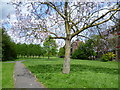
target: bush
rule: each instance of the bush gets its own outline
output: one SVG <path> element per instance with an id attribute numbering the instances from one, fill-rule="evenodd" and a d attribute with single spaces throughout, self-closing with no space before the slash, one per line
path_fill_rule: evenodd
<path id="1" fill-rule="evenodd" d="M 112 52 L 109 52 L 105 55 L 107 55 L 110 61 L 112 61 L 112 60 L 115 56 L 116 55 Z"/>
<path id="2" fill-rule="evenodd" d="M 114 52 L 109 52 L 107 53 L 103 55 L 102 54 L 101 60 L 106 62 L 107 61 L 112 61 L 112 60 L 115 56 L 116 55 L 112 53 Z"/>
<path id="3" fill-rule="evenodd" d="M 93 58 L 96 54 L 93 48 L 93 43 L 92 45 L 93 42 L 89 40 L 84 43 L 81 43 L 77 49 L 72 53 L 72 58 L 75 59 L 91 59 L 92 56 Z"/>
<path id="4" fill-rule="evenodd" d="M 109 57 L 105 54 L 103 56 L 102 54 L 101 61 L 105 62 L 109 61 Z"/>

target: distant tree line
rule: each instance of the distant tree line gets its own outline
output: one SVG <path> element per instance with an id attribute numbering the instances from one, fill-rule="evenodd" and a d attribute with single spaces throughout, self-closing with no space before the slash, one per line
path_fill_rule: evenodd
<path id="1" fill-rule="evenodd" d="M 44 56 L 45 51 L 44 48 L 43 49 L 40 45 L 30 44 L 16 44 L 15 48 L 16 50 L 17 56 L 20 57 L 32 57 L 39 56 L 37 57 Z"/>
<path id="2" fill-rule="evenodd" d="M 47 56 L 48 56 L 48 60 L 50 57 L 51 56 L 55 56 L 57 53 L 57 46 L 55 40 L 50 40 L 46 39 L 43 44 L 43 47 L 40 46 L 42 45 L 34 44 L 24 44 L 26 43 L 22 44 L 16 44 L 15 48 L 16 46 L 16 52 L 18 57 L 33 57 L 31 58 L 37 57 L 44 56 L 42 57 Z"/>
<path id="3" fill-rule="evenodd" d="M 51 56 L 56 56 L 57 52 L 57 45 L 55 41 L 56 40 L 49 40 L 48 38 L 44 41 L 43 46 L 42 48 L 41 45 L 35 44 L 25 44 L 25 43 L 23 44 L 19 43 L 17 44 L 12 41 L 10 37 L 4 29 L 0 29 L 0 33 L 2 33 L 2 37 L 0 39 L 2 39 L 0 43 L 0 49 L 1 51 L 0 56 L 2 59 L 2 61 L 13 60 L 21 57 L 25 58 L 23 57 L 32 58 L 30 57 L 34 58 L 42 56 L 45 57 L 43 56 L 48 56 L 49 59 L 50 57 Z"/>

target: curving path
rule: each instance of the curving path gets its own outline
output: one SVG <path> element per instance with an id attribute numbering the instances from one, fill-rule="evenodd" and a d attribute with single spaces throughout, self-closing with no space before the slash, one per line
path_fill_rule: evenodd
<path id="1" fill-rule="evenodd" d="M 24 64 L 21 63 L 21 61 L 17 61 L 15 65 L 14 78 L 14 82 L 15 88 L 44 88 L 42 84 L 36 81 L 36 79 L 29 70 L 25 68 Z"/>

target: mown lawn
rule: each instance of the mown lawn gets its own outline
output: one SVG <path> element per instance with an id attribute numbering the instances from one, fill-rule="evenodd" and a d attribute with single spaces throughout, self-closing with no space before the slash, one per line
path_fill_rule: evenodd
<path id="1" fill-rule="evenodd" d="M 2 89 L 2 81 L 1 83 L 2 79 L 2 62 L 0 60 L 0 90 Z"/>
<path id="2" fill-rule="evenodd" d="M 14 88 L 14 79 L 13 79 L 14 65 L 16 63 L 2 63 L 2 88 Z"/>
<path id="3" fill-rule="evenodd" d="M 44 84 L 47 88 L 118 88 L 118 63 L 116 62 L 103 62 L 99 61 L 81 60 L 71 60 L 71 70 L 70 74 L 64 74 L 62 73 L 63 59 L 59 58 L 53 58 L 49 60 L 47 59 L 36 59 L 30 60 L 23 62 L 32 73 L 37 76 L 38 80 Z"/>

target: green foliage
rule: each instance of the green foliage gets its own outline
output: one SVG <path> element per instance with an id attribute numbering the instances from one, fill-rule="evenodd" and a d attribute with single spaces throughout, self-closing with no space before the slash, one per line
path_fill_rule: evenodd
<path id="1" fill-rule="evenodd" d="M 34 60 L 25 61 L 24 63 L 27 67 L 38 79 L 38 81 L 42 82 L 45 86 L 45 87 L 50 88 L 117 88 L 118 86 L 118 63 L 116 62 L 104 62 L 96 61 L 82 60 L 78 60 L 72 59 L 71 62 L 71 70 L 70 74 L 65 74 L 61 73 L 62 67 L 64 60 L 61 58 L 52 58 L 49 60 L 44 58 L 36 60 L 32 59 Z"/>
<path id="2" fill-rule="evenodd" d="M 107 53 L 102 55 L 101 60 L 105 62 L 113 60 L 111 59 L 115 57 L 115 54 L 112 53 L 114 52 L 109 52 Z"/>
<path id="3" fill-rule="evenodd" d="M 75 50 L 72 54 L 72 58 L 77 59 L 90 59 L 88 58 L 96 55 L 96 54 L 93 49 L 93 44 L 92 40 L 89 40 L 84 43 L 81 43 L 79 47 L 77 47 L 79 48 Z"/>
<path id="4" fill-rule="evenodd" d="M 105 54 L 103 56 L 102 54 L 101 60 L 105 62 L 109 61 L 109 57 Z"/>
<path id="5" fill-rule="evenodd" d="M 11 41 L 10 37 L 8 36 L 6 32 L 2 29 L 0 29 L 2 32 L 2 59 L 3 61 L 8 60 L 12 60 L 17 58 L 17 55 L 15 49 L 15 43 Z"/>
<path id="6" fill-rule="evenodd" d="M 65 53 L 65 47 L 61 47 L 59 50 L 58 56 L 60 57 L 64 57 Z"/>
<path id="7" fill-rule="evenodd" d="M 55 56 L 57 53 L 57 45 L 55 41 L 56 40 L 50 39 L 49 38 L 49 37 L 44 41 L 43 46 L 44 44 L 44 49 L 46 52 L 46 56 L 47 54 L 48 58 L 51 56 Z"/>
<path id="8" fill-rule="evenodd" d="M 115 58 L 114 57 L 116 56 L 113 52 L 109 52 L 105 54 L 109 57 L 109 59 Z"/>
<path id="9" fill-rule="evenodd" d="M 16 47 L 16 51 L 18 56 L 21 56 L 19 55 L 24 56 L 28 56 L 26 57 L 31 56 L 42 56 L 44 51 L 43 50 L 41 46 L 40 45 L 28 44 L 17 44 Z"/>
<path id="10" fill-rule="evenodd" d="M 14 68 L 15 63 L 2 63 L 2 88 L 14 88 L 14 80 L 13 76 Z"/>

